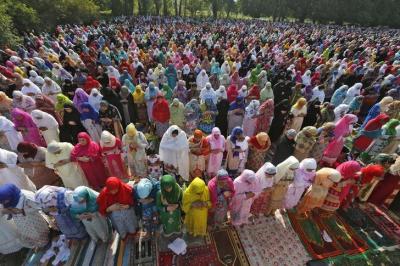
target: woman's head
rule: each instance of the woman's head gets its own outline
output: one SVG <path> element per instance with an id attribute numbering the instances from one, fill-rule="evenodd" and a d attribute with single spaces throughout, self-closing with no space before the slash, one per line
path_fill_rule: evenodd
<path id="1" fill-rule="evenodd" d="M 112 195 L 116 195 L 120 190 L 121 186 L 121 180 L 116 177 L 109 177 L 106 181 L 105 187 L 106 185 L 107 193 L 108 193 Z"/>
<path id="2" fill-rule="evenodd" d="M 83 132 L 79 133 L 77 137 L 78 137 L 78 141 L 80 145 L 85 146 L 89 144 L 91 140 L 89 135 L 87 133 Z"/>

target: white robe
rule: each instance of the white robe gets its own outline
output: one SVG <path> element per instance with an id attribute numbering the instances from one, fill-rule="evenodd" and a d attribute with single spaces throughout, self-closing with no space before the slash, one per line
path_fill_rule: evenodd
<path id="1" fill-rule="evenodd" d="M 45 140 L 47 146 L 50 142 L 55 141 L 59 142 L 59 127 L 58 123 L 54 117 L 47 113 L 39 110 L 33 110 L 31 114 L 34 122 L 39 129 L 43 127 L 43 128 L 47 128 L 47 130 L 40 130 L 41 134 Z M 36 116 L 42 117 L 41 119 L 37 119 L 39 118 Z"/>
<path id="2" fill-rule="evenodd" d="M 20 250 L 23 246 L 19 243 L 18 239 L 18 235 L 17 228 L 13 221 L 14 220 L 8 220 L 7 221 L 6 216 L 1 216 L 1 213 L 0 216 L 0 253 L 3 254 L 8 254 L 16 252 Z"/>
<path id="3" fill-rule="evenodd" d="M 1 116 L 0 117 L 0 132 L 2 132 L 7 140 L 11 149 L 11 150 L 16 151 L 17 147 L 18 144 L 23 141 L 23 138 L 20 132 L 16 131 L 13 122 L 12 122 L 5 117 Z"/>
<path id="4" fill-rule="evenodd" d="M 43 84 L 42 89 L 42 93 L 47 96 L 55 102 L 56 102 L 56 98 L 57 94 L 61 93 L 62 91 L 60 87 L 56 82 L 52 81 L 51 80 L 52 84 L 49 86 L 45 83 Z"/>

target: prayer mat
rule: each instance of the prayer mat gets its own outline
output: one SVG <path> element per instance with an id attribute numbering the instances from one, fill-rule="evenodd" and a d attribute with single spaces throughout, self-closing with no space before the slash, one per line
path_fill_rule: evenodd
<path id="1" fill-rule="evenodd" d="M 342 249 L 329 233 L 325 230 L 324 226 L 317 222 L 312 213 L 306 216 L 297 216 L 295 212 L 288 211 L 288 215 L 295 231 L 296 231 L 303 243 L 305 247 L 310 254 L 314 259 L 323 259 L 325 258 L 339 255 L 343 253 Z M 331 241 L 326 241 L 324 238 L 324 233 L 326 232 Z"/>
<path id="2" fill-rule="evenodd" d="M 268 217 L 261 216 L 255 220 L 254 224 L 251 224 L 236 228 L 242 244 L 248 259 L 251 266 L 267 266 L 271 265 L 288 266 L 302 266 L 311 259 L 301 242 L 298 236 L 292 227 L 286 214 L 282 214 L 280 210 L 276 211 L 274 216 Z"/>
<path id="3" fill-rule="evenodd" d="M 222 228 L 216 229 L 209 232 L 211 239 L 216 248 L 219 262 L 224 266 L 245 266 L 250 265 L 243 248 L 238 235 L 234 227 L 227 226 Z"/>
<path id="4" fill-rule="evenodd" d="M 376 223 L 378 227 L 382 230 L 388 235 L 392 236 L 395 240 L 397 244 L 400 244 L 400 226 L 387 214 L 381 209 L 370 203 L 360 205 L 360 209 L 370 218 Z"/>
<path id="5" fill-rule="evenodd" d="M 390 235 L 386 234 L 386 232 L 379 227 L 368 215 L 363 212 L 357 204 L 352 207 L 345 209 L 339 209 L 338 213 L 342 219 L 346 222 L 356 231 L 358 235 L 366 241 L 370 247 L 375 249 L 383 247 L 389 247 L 397 244 L 394 238 Z"/>
<path id="6" fill-rule="evenodd" d="M 213 244 L 210 245 L 207 245 L 191 247 L 187 248 L 187 251 L 185 255 L 177 255 L 171 251 L 167 251 L 159 252 L 158 257 L 158 265 L 163 266 L 189 266 L 187 265 L 194 266 L 224 266 L 219 262 L 217 253 Z"/>
<path id="7" fill-rule="evenodd" d="M 120 247 L 119 247 L 117 263 L 116 265 L 121 266 L 139 265 L 143 266 L 147 266 L 155 265 L 156 251 L 155 244 L 155 240 L 149 237 L 145 238 L 140 238 L 131 236 L 124 240 L 120 242 Z"/>

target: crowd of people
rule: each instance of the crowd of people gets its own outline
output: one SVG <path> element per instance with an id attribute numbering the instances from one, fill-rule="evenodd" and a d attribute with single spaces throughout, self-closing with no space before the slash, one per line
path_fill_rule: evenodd
<path id="1" fill-rule="evenodd" d="M 0 253 L 8 254 L 23 248 L 41 248 L 49 244 L 49 231 L 58 231 L 68 239 L 81 239 L 89 236 L 95 241 L 109 242 L 112 230 L 116 230 L 123 239 L 139 232 L 151 235 L 161 232 L 166 238 L 178 236 L 184 231 L 194 236 L 205 236 L 209 228 L 227 225 L 244 226 L 261 215 L 272 216 L 277 209 L 295 209 L 298 215 L 317 210 L 328 214 L 351 205 L 355 201 L 367 201 L 378 205 L 391 204 L 400 188 L 400 119 L 400 32 L 396 30 L 266 22 L 261 20 L 235 21 L 200 20 L 152 17 L 124 17 L 89 25 L 64 25 L 49 33 L 25 35 L 21 46 L 13 50 L 9 48 L 0 51 L 0 200 L 1 208 Z"/>

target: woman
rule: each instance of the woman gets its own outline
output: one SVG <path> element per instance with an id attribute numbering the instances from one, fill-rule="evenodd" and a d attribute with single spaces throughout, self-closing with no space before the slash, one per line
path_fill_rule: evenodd
<path id="1" fill-rule="evenodd" d="M 272 120 L 269 132 L 268 133 L 272 142 L 274 142 L 278 140 L 281 136 L 286 126 L 290 105 L 288 100 L 284 99 L 275 106 L 274 111 L 274 117 Z"/>
<path id="2" fill-rule="evenodd" d="M 178 98 L 174 98 L 172 102 L 169 107 L 170 111 L 170 117 L 169 124 L 172 125 L 176 125 L 181 128 L 184 128 L 185 124 L 185 117 L 184 110 L 185 108 L 182 102 L 180 102 Z"/>
<path id="3" fill-rule="evenodd" d="M 41 212 L 39 204 L 35 200 L 35 195 L 32 191 L 23 190 L 12 184 L 4 184 L 0 186 L 0 203 L 3 207 L 2 212 L 3 215 L 8 214 L 15 226 L 19 244 L 27 248 L 43 248 L 49 243 L 49 226 L 47 222 L 47 217 Z"/>
<path id="4" fill-rule="evenodd" d="M 357 96 L 350 102 L 349 107 L 348 113 L 354 114 L 357 115 L 361 112 L 360 111 L 364 97 L 365 96 L 360 95 L 358 96 Z"/>
<path id="5" fill-rule="evenodd" d="M 243 97 L 238 96 L 234 102 L 230 104 L 230 106 L 228 112 L 228 132 L 232 132 L 233 128 L 242 126 L 245 110 L 245 102 Z"/>
<path id="6" fill-rule="evenodd" d="M 337 89 L 333 94 L 330 102 L 335 108 L 339 106 L 339 105 L 343 103 L 343 102 L 346 97 L 347 91 L 349 87 L 347 85 L 343 85 Z"/>
<path id="7" fill-rule="evenodd" d="M 334 134 L 335 124 L 331 122 L 327 122 L 329 123 L 325 123 L 322 127 L 317 130 L 318 134 L 318 136 L 315 143 L 312 148 L 310 153 L 310 157 L 315 159 L 318 163 L 322 159 L 324 150 L 325 150 L 327 146 L 331 141 L 334 137 Z"/>
<path id="8" fill-rule="evenodd" d="M 226 170 L 222 169 L 218 171 L 215 177 L 211 179 L 208 183 L 208 189 L 210 194 L 211 206 L 209 212 L 209 216 L 211 223 L 215 226 L 220 226 L 228 221 L 227 214 L 229 210 L 230 212 L 232 199 L 235 194 L 235 190 L 233 182 Z"/>
<path id="9" fill-rule="evenodd" d="M 249 137 L 253 136 L 256 130 L 256 125 L 259 114 L 258 112 L 260 107 L 260 104 L 258 100 L 252 100 L 249 104 L 245 109 L 245 113 L 243 121 L 242 127 L 244 131 L 244 135 Z"/>
<path id="10" fill-rule="evenodd" d="M 48 97 L 40 94 L 35 96 L 36 108 L 36 109 L 47 113 L 52 116 L 56 120 L 59 125 L 62 125 L 62 122 L 60 114 L 58 112 L 63 110 L 63 106 L 65 102 L 73 103 L 67 97 L 68 101 L 60 100 L 60 102 L 58 101 L 59 95 L 64 96 L 61 94 L 57 95 L 57 99 L 56 104 Z M 55 107 L 59 107 L 58 109 Z M 61 102 L 61 107 L 60 105 Z"/>
<path id="11" fill-rule="evenodd" d="M 78 134 L 78 142 L 72 150 L 71 153 L 71 161 L 77 162 L 82 169 L 90 185 L 93 189 L 98 190 L 103 186 L 106 179 L 106 171 L 102 161 L 100 152 L 101 150 L 98 144 L 93 141 L 87 133 L 82 132 Z"/>
<path id="12" fill-rule="evenodd" d="M 8 183 L 16 185 L 18 188 L 31 191 L 36 191 L 36 186 L 27 176 L 22 168 L 17 165 L 18 160 L 18 156 L 16 153 L 12 152 L 2 149 L 0 149 L 0 185 Z"/>
<path id="13" fill-rule="evenodd" d="M 80 118 L 80 114 L 76 108 L 71 104 L 65 104 L 63 108 L 63 113 L 62 117 L 63 123 L 60 127 L 60 134 L 59 134 L 61 143 L 62 142 L 68 142 L 74 145 L 78 142 L 77 135 L 81 132 L 86 132 L 86 130 L 82 124 Z"/>
<path id="14" fill-rule="evenodd" d="M 184 80 L 179 80 L 177 86 L 174 88 L 173 93 L 173 97 L 175 97 L 179 99 L 179 101 L 183 103 L 184 105 L 187 104 L 188 100 L 188 91 L 186 87 L 185 86 L 186 84 Z"/>
<path id="15" fill-rule="evenodd" d="M 23 140 L 21 133 L 16 130 L 14 123 L 10 121 L 10 120 L 3 116 L 0 116 L 0 148 L 2 148 L 8 150 L 15 151 L 17 147 L 18 143 L 22 142 Z"/>
<path id="16" fill-rule="evenodd" d="M 95 111 L 99 112 L 100 108 L 100 104 L 103 98 L 103 95 L 95 88 L 90 91 L 90 94 L 88 98 L 88 103 L 92 106 Z"/>
<path id="17" fill-rule="evenodd" d="M 274 178 L 274 182 L 272 191 L 270 196 L 270 200 L 267 208 L 265 212 L 266 215 L 274 214 L 277 209 L 283 208 L 283 206 L 285 201 L 285 197 L 287 193 L 289 185 L 294 179 L 294 175 L 295 171 L 299 168 L 299 161 L 293 156 L 291 156 L 281 163 L 276 167 L 276 174 Z"/>
<path id="18" fill-rule="evenodd" d="M 53 141 L 59 141 L 59 125 L 55 118 L 49 114 L 39 110 L 33 110 L 31 113 L 32 118 L 37 127 L 39 128 L 40 132 L 44 139 L 47 145 Z"/>
<path id="19" fill-rule="evenodd" d="M 99 142 L 100 140 L 100 136 L 102 131 L 101 127 L 99 123 L 99 113 L 93 109 L 93 108 L 89 103 L 85 102 L 86 103 L 81 104 L 81 109 L 82 109 L 80 118 L 83 125 L 90 136 L 95 142 Z"/>
<path id="20" fill-rule="evenodd" d="M 127 155 L 128 163 L 131 173 L 131 175 L 135 176 L 142 177 L 142 178 L 147 176 L 147 163 L 146 150 L 145 150 L 148 145 L 148 143 L 144 134 L 136 129 L 136 127 L 131 122 L 126 128 L 126 134 L 122 138 L 122 143 L 124 148 L 123 148 Z"/>
<path id="21" fill-rule="evenodd" d="M 274 100 L 274 96 L 271 83 L 269 82 L 268 81 L 260 92 L 260 102 L 263 103 L 267 100 L 269 99 Z"/>
<path id="22" fill-rule="evenodd" d="M 243 133 L 243 129 L 239 127 L 235 127 L 232 131 L 231 135 L 228 136 L 226 142 L 226 149 L 227 153 L 226 158 L 226 168 L 228 172 L 233 176 L 237 176 L 244 168 L 247 160 L 248 142 Z"/>
<path id="23" fill-rule="evenodd" d="M 121 138 L 123 133 L 122 124 L 121 126 L 122 118 L 117 108 L 114 106 L 105 101 L 101 101 L 100 104 L 100 108 L 99 115 L 101 127 L 103 131 L 108 131 L 119 138 Z"/>
<path id="24" fill-rule="evenodd" d="M 225 138 L 222 134 L 221 136 L 221 132 L 218 127 L 214 127 L 210 135 L 208 137 L 207 135 L 207 140 L 210 146 L 210 153 L 208 161 L 207 172 L 209 176 L 214 176 L 220 168 L 222 163 L 223 158 L 223 154 L 225 150 L 226 142 Z"/>
<path id="25" fill-rule="evenodd" d="M 210 134 L 215 124 L 215 119 L 218 114 L 218 112 L 217 108 L 212 99 L 208 98 L 206 98 L 204 102 L 200 106 L 200 115 L 198 124 L 198 128 L 206 134 Z"/>
<path id="26" fill-rule="evenodd" d="M 384 129 L 383 135 L 388 137 L 388 141 L 381 151 L 382 153 L 391 154 L 395 153 L 398 148 L 400 144 L 400 121 L 396 119 L 391 119 L 388 123 L 387 122 L 383 128 L 383 131 Z"/>
<path id="27" fill-rule="evenodd" d="M 82 223 L 73 218 L 70 212 L 70 209 L 72 201 L 72 191 L 65 188 L 46 185 L 36 192 L 35 196 L 35 200 L 39 203 L 43 211 L 55 219 L 57 227 L 61 232 L 68 239 L 75 239 L 79 240 L 87 237 L 87 233 Z"/>
<path id="28" fill-rule="evenodd" d="M 333 122 L 335 120 L 334 105 L 333 105 L 329 103 L 324 103 L 322 106 L 321 111 L 317 119 L 316 126 L 316 127 L 320 127 L 325 123 L 329 122 Z"/>
<path id="29" fill-rule="evenodd" d="M 198 124 L 201 112 L 201 108 L 199 104 L 197 99 L 193 99 L 187 103 L 184 111 L 186 123 L 185 126 L 185 131 L 188 135 L 192 135 L 194 130 L 197 129 Z"/>
<path id="30" fill-rule="evenodd" d="M 313 209 L 318 208 L 322 206 L 328 194 L 329 188 L 336 184 L 340 181 L 342 177 L 340 173 L 336 170 L 331 168 L 322 168 L 316 172 L 315 178 L 312 184 L 307 191 L 299 203 L 296 209 L 298 214 L 302 214 L 310 211 Z"/>
<path id="31" fill-rule="evenodd" d="M 303 160 L 302 160 L 299 166 L 299 169 L 296 170 L 294 174 L 294 180 L 289 186 L 286 194 L 285 201 L 284 205 L 285 209 L 291 209 L 295 207 L 298 203 L 305 190 L 311 185 L 314 179 L 317 167 L 317 162 L 312 158 L 308 158 Z"/>
<path id="32" fill-rule="evenodd" d="M 162 227 L 162 232 L 165 237 L 169 237 L 175 234 L 181 234 L 181 206 L 183 194 L 182 190 L 178 184 L 173 176 L 169 175 L 163 175 L 160 180 L 160 189 L 157 193 L 156 203 L 160 214 L 160 220 Z"/>
<path id="33" fill-rule="evenodd" d="M 307 100 L 304 98 L 299 98 L 296 103 L 292 106 L 291 111 L 290 111 L 293 116 L 293 117 L 290 124 L 288 125 L 288 129 L 294 129 L 298 132 L 299 132 L 302 126 L 304 118 L 307 114 Z"/>
<path id="34" fill-rule="evenodd" d="M 99 208 L 98 210 L 101 215 L 110 218 L 113 226 L 117 231 L 124 241 L 128 234 L 135 234 L 137 230 L 138 225 L 137 220 L 134 209 L 133 190 L 129 185 L 122 182 L 119 178 L 115 177 L 109 177 L 106 182 L 105 187 L 101 191 L 99 195 L 96 200 Z"/>
<path id="35" fill-rule="evenodd" d="M 103 131 L 101 135 L 100 144 L 102 159 L 106 166 L 109 174 L 112 176 L 118 177 L 123 180 L 130 179 L 122 157 L 122 148 L 121 139 L 117 138 L 107 131 Z"/>
<path id="36" fill-rule="evenodd" d="M 153 105 L 156 99 L 160 92 L 153 82 L 150 82 L 148 87 L 146 89 L 144 98 L 145 98 L 147 109 L 148 120 L 151 122 L 153 122 Z"/>
<path id="37" fill-rule="evenodd" d="M 248 219 L 250 215 L 250 211 L 255 195 L 257 188 L 257 180 L 254 172 L 246 169 L 234 180 L 234 186 L 235 194 L 232 200 L 231 221 L 233 226 L 241 226 L 248 223 Z"/>
<path id="38" fill-rule="evenodd" d="M 57 95 L 62 92 L 61 87 L 54 81 L 48 77 L 45 77 L 43 86 L 41 88 L 42 93 L 47 96 L 55 102 L 56 100 L 56 95 Z"/>
<path id="39" fill-rule="evenodd" d="M 110 238 L 111 231 L 108 222 L 106 218 L 100 215 L 99 211 L 99 207 L 96 201 L 99 193 L 85 186 L 79 186 L 74 189 L 72 196 L 73 200 L 70 207 L 70 212 L 73 217 L 81 221 L 89 235 L 94 242 L 102 241 L 103 243 L 107 243 Z"/>
<path id="40" fill-rule="evenodd" d="M 23 248 L 23 247 L 19 240 L 18 239 L 18 230 L 13 220 L 9 220 L 4 216 L 0 216 L 0 254 L 4 254 L 5 255 L 17 252 Z"/>
<path id="41" fill-rule="evenodd" d="M 379 102 L 370 108 L 368 114 L 364 120 L 363 125 L 362 123 L 361 128 L 364 128 L 370 120 L 376 118 L 379 114 L 384 113 L 388 110 L 388 106 L 394 101 L 392 97 L 388 96 L 386 97 L 385 97 Z"/>
<path id="42" fill-rule="evenodd" d="M 346 96 L 344 100 L 343 99 L 343 104 L 344 104 L 348 105 L 355 97 L 361 94 L 361 89 L 363 86 L 363 84 L 361 83 L 357 83 L 355 84 L 347 90 Z"/>
<path id="43" fill-rule="evenodd" d="M 369 121 L 365 126 L 358 134 L 358 135 L 355 139 L 354 137 L 353 145 L 353 149 L 358 152 L 366 151 L 367 149 L 374 140 L 379 138 L 382 134 L 382 128 L 386 122 L 387 123 L 390 119 L 389 116 L 383 113 L 370 120 Z"/>
<path id="44" fill-rule="evenodd" d="M 274 178 L 276 174 L 276 167 L 271 163 L 267 161 L 256 173 L 257 189 L 255 197 L 253 202 L 251 206 L 250 213 L 257 217 L 259 214 L 263 214 L 267 217 L 267 213 L 266 213 L 274 183 Z"/>
<path id="45" fill-rule="evenodd" d="M 18 108 L 28 113 L 35 109 L 35 101 L 32 97 L 25 95 L 23 95 L 21 91 L 13 91 L 12 95 L 13 97 L 12 107 L 14 108 Z"/>
<path id="46" fill-rule="evenodd" d="M 0 114 L 8 118 L 10 117 L 10 113 L 12 108 L 13 108 L 13 99 L 9 98 L 3 91 L 0 91 Z"/>
<path id="47" fill-rule="evenodd" d="M 258 115 L 256 119 L 255 130 L 254 134 L 256 134 L 262 132 L 269 132 L 271 123 L 274 116 L 274 103 L 273 99 L 268 99 L 259 107 L 258 114 Z"/>
<path id="48" fill-rule="evenodd" d="M 334 122 L 336 122 L 345 116 L 349 109 L 349 105 L 343 104 L 341 104 L 335 108 L 333 112 L 334 112 L 335 118 L 334 117 Z"/>
<path id="49" fill-rule="evenodd" d="M 189 160 L 188 156 L 189 150 L 189 145 L 187 137 L 185 132 L 178 127 L 174 125 L 168 128 L 161 140 L 159 149 L 160 159 L 164 162 L 164 166 L 174 168 L 178 170 L 178 173 L 184 180 L 189 181 Z"/>
<path id="50" fill-rule="evenodd" d="M 66 188 L 74 189 L 79 186 L 87 186 L 88 184 L 84 173 L 77 162 L 72 162 L 70 159 L 70 154 L 74 147 L 71 143 L 63 142 L 53 142 L 48 145 L 47 150 L 45 157 L 45 163 L 47 168 L 53 169 L 56 174 L 60 177 L 63 183 Z"/>
<path id="51" fill-rule="evenodd" d="M 229 104 L 227 100 L 225 99 L 221 99 L 217 104 L 218 115 L 216 116 L 215 121 L 215 126 L 219 128 L 221 130 L 221 134 L 224 136 L 227 136 L 228 122 L 228 117 Z"/>
<path id="52" fill-rule="evenodd" d="M 46 167 L 45 164 L 46 148 L 38 146 L 32 143 L 24 142 L 20 142 L 17 147 L 18 155 L 18 165 L 24 169 L 24 171 L 35 184 L 39 188 L 47 184 L 56 184 L 59 180 L 58 176 L 54 172 L 54 171 Z"/>
<path id="53" fill-rule="evenodd" d="M 182 205 L 182 209 L 185 213 L 185 219 L 184 223 L 189 234 L 195 237 L 198 236 L 206 236 L 207 232 L 207 220 L 208 210 L 211 206 L 210 195 L 208 188 L 203 180 L 197 177 L 190 183 L 190 184 L 183 194 Z"/>
<path id="54" fill-rule="evenodd" d="M 145 94 L 142 89 L 142 87 L 141 85 L 137 85 L 135 90 L 133 94 L 132 92 L 135 107 L 137 115 L 138 121 L 140 123 L 144 125 L 146 125 L 148 120 L 147 113 L 146 103 L 145 98 Z"/>
<path id="55" fill-rule="evenodd" d="M 297 134 L 296 130 L 290 129 L 281 137 L 279 141 L 275 150 L 274 155 L 272 162 L 275 166 L 279 164 L 285 160 L 290 156 L 292 156 L 294 151 L 296 142 L 294 140 Z"/>
<path id="56" fill-rule="evenodd" d="M 42 137 L 38 128 L 34 122 L 31 115 L 28 113 L 23 111 L 23 110 L 16 108 L 14 108 L 11 114 L 13 121 L 16 130 L 21 133 L 24 140 L 24 141 L 33 143 L 39 146 L 45 147 L 47 145 L 46 144 Z"/>
<path id="57" fill-rule="evenodd" d="M 308 105 L 307 109 L 307 113 L 302 124 L 302 128 L 306 127 L 307 126 L 314 126 L 317 121 L 317 117 L 319 116 L 320 110 L 320 106 L 321 102 L 317 99 L 312 100 Z"/>
<path id="58" fill-rule="evenodd" d="M 158 223 L 159 221 L 158 216 L 158 212 L 156 204 L 156 198 L 157 194 L 160 189 L 159 182 L 153 179 L 147 178 L 143 178 L 134 186 L 134 196 L 136 204 L 136 208 L 140 214 L 140 218 L 142 222 L 143 230 L 145 234 L 149 233 L 154 234 L 158 229 Z"/>
<path id="59" fill-rule="evenodd" d="M 263 132 L 259 132 L 256 136 L 251 137 L 248 141 L 248 145 L 249 147 L 246 168 L 254 171 L 258 171 L 265 161 L 265 158 L 269 149 L 271 145 L 271 142 L 267 133 Z"/>
<path id="60" fill-rule="evenodd" d="M 169 126 L 170 112 L 169 108 L 169 104 L 162 94 L 159 94 L 153 104 L 152 116 L 156 126 L 156 133 L 159 138 L 162 138 L 163 135 L 168 128 Z"/>
<path id="61" fill-rule="evenodd" d="M 80 113 L 82 113 L 82 109 L 84 109 L 80 106 L 84 103 L 88 103 L 89 97 L 89 95 L 81 88 L 77 88 L 79 89 L 76 89 L 74 97 L 73 96 L 73 101 L 74 105 Z"/>
<path id="62" fill-rule="evenodd" d="M 238 90 L 236 85 L 233 84 L 229 86 L 227 90 L 227 99 L 229 103 L 230 104 L 234 102 L 238 96 L 239 94 Z"/>
<path id="63" fill-rule="evenodd" d="M 206 160 L 208 155 L 210 151 L 210 146 L 206 137 L 204 136 L 202 131 L 197 129 L 194 132 L 193 136 L 189 137 L 188 141 L 189 145 L 189 161 L 190 165 L 189 168 L 191 177 L 194 178 L 198 176 L 201 176 L 206 169 Z"/>
<path id="64" fill-rule="evenodd" d="M 309 126 L 304 128 L 296 135 L 295 140 L 296 144 L 295 146 L 295 150 L 293 156 L 295 156 L 299 161 L 304 159 L 308 157 L 312 149 L 316 142 L 317 133 L 318 133 L 316 128 L 314 127 Z"/>

